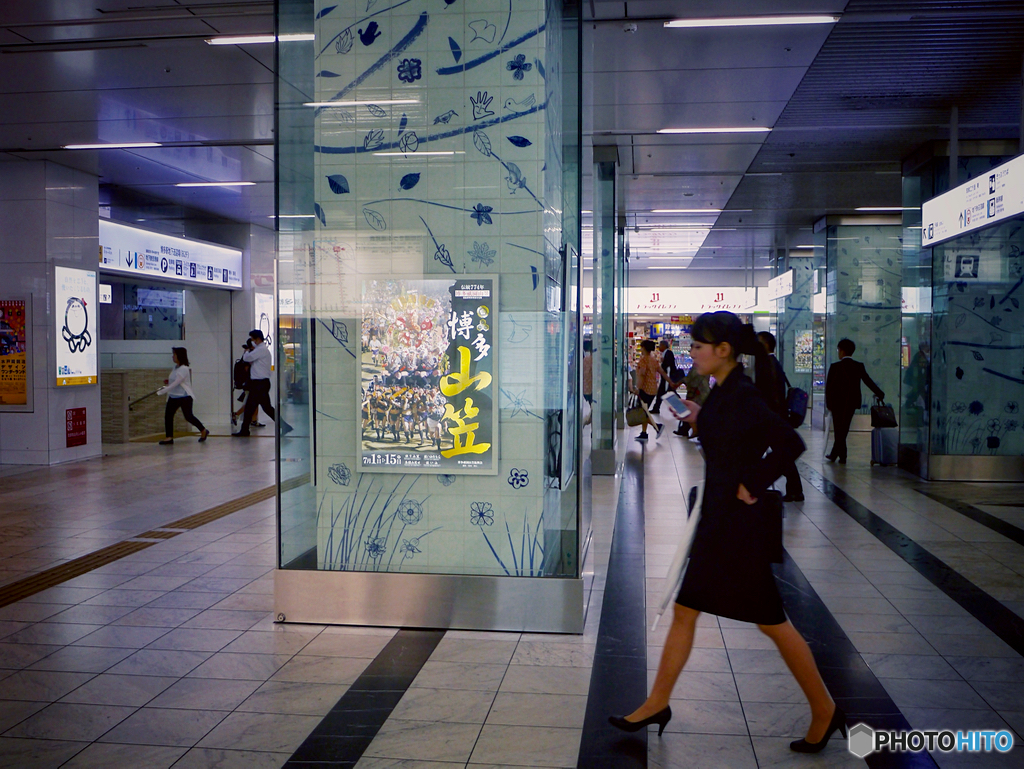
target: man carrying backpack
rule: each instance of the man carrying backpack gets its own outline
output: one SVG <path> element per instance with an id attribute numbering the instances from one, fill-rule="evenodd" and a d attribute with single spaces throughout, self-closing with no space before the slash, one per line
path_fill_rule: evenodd
<path id="1" fill-rule="evenodd" d="M 789 382 L 782 366 L 775 355 L 777 343 L 774 335 L 769 332 L 763 331 L 757 334 L 759 340 L 769 354 L 769 358 L 772 363 L 772 376 L 769 382 L 756 381 L 755 384 L 771 408 L 778 412 L 792 424 L 791 416 L 789 411 L 787 390 Z M 783 501 L 799 502 L 805 499 L 802 488 L 802 480 L 793 460 L 784 465 L 783 473 L 786 479 L 786 494 Z"/>

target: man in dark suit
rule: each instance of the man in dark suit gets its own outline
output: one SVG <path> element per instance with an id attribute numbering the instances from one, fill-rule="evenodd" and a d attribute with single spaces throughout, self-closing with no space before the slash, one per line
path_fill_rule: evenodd
<path id="1" fill-rule="evenodd" d="M 838 459 L 841 464 L 845 464 L 847 459 L 847 438 L 854 413 L 862 406 L 862 398 L 860 384 L 862 380 L 877 398 L 884 400 L 884 393 L 868 375 L 863 364 L 851 358 L 857 347 L 852 340 L 843 338 L 837 345 L 839 360 L 830 366 L 826 380 L 825 395 L 825 405 L 832 415 L 835 437 L 832 450 L 826 457 L 830 462 Z"/>
<path id="2" fill-rule="evenodd" d="M 775 355 L 777 344 L 775 336 L 769 332 L 763 331 L 757 334 L 758 339 L 769 354 L 773 376 L 766 382 L 756 381 L 755 385 L 771 408 L 776 411 L 788 421 L 789 414 L 787 404 L 787 398 L 789 382 L 782 365 Z M 786 479 L 786 493 L 783 501 L 794 502 L 804 501 L 801 478 L 795 465 L 795 460 L 784 465 L 783 473 Z"/>

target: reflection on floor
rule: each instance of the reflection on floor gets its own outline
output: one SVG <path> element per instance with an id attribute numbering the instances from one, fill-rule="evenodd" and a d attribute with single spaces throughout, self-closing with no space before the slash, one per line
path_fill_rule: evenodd
<path id="1" fill-rule="evenodd" d="M 281 767 L 395 636 L 391 629 L 274 625 L 271 614 L 275 526 L 273 501 L 268 499 L 0 609 L 0 766 Z M 806 502 L 787 507 L 786 551 L 889 698 L 914 728 L 1007 729 L 1024 734 L 1024 662 L 1017 651 L 807 481 Z M 448 631 L 435 647 L 357 762 L 359 769 L 525 766 L 576 767 L 586 714 L 620 479 L 594 478 L 594 594 L 582 637 Z M 274 442 L 222 440 L 201 445 L 131 446 L 106 459 L 17 473 L 0 468 L 0 577 L 5 584 L 272 484 Z M 805 733 L 809 709 L 768 639 L 751 626 L 703 615 L 693 655 L 673 695 L 674 717 L 663 737 L 648 733 L 647 766 L 836 766 L 859 763 L 838 739 L 819 756 L 792 755 L 787 742 Z M 851 460 L 845 467 L 822 463 L 821 434 L 804 430 L 807 466 L 1018 615 L 1024 612 L 1024 551 L 1018 542 L 918 491 L 921 481 L 895 468 L 869 468 L 867 434 L 851 435 Z M 693 444 L 667 433 L 643 449 L 648 628 L 682 521 L 682 493 L 701 475 L 701 461 Z M 928 491 L 968 504 L 1019 529 L 1024 523 L 1021 487 L 930 483 Z M 1019 746 L 1008 755 L 933 754 L 938 766 L 1020 766 Z M 647 665 L 652 678 L 668 624 L 647 637 Z M 641 445 L 624 435 L 623 450 L 640 454 Z"/>

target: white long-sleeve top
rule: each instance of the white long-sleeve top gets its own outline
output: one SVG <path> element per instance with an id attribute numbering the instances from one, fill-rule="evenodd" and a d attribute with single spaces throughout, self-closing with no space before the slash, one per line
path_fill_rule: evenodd
<path id="1" fill-rule="evenodd" d="M 263 379 L 270 379 L 271 371 L 271 353 L 265 342 L 262 342 L 255 346 L 253 350 L 243 353 L 242 359 L 250 364 L 250 379 L 254 380 Z"/>
<path id="2" fill-rule="evenodd" d="M 191 385 L 191 372 L 189 367 L 184 365 L 180 365 L 174 367 L 171 371 L 168 380 L 168 384 L 158 390 L 157 393 L 162 395 L 165 394 L 170 398 L 185 397 L 194 397 L 194 392 Z"/>

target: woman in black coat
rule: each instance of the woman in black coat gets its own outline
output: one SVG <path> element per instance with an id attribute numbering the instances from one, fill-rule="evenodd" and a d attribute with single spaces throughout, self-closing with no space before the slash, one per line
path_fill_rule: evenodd
<path id="1" fill-rule="evenodd" d="M 626 717 L 610 717 L 611 724 L 628 732 L 656 722 L 660 733 L 670 718 L 669 698 L 692 647 L 697 619 L 701 611 L 755 624 L 772 639 L 809 700 L 813 717 L 805 739 L 790 744 L 797 752 L 818 752 L 837 728 L 845 735 L 845 716 L 829 695 L 807 644 L 786 617 L 771 568 L 772 555 L 757 516 L 765 512 L 757 507 L 758 499 L 804 449 L 803 441 L 781 416 L 769 407 L 737 361 L 737 354 L 754 354 L 759 372 L 772 364 L 750 325 L 745 327 L 733 313 L 718 312 L 703 314 L 693 326 L 692 358 L 699 374 L 713 376 L 717 382 L 702 406 L 686 400 L 690 414 L 684 419 L 696 427 L 706 459 L 706 476 L 702 511 L 654 685 L 646 702 Z"/>

